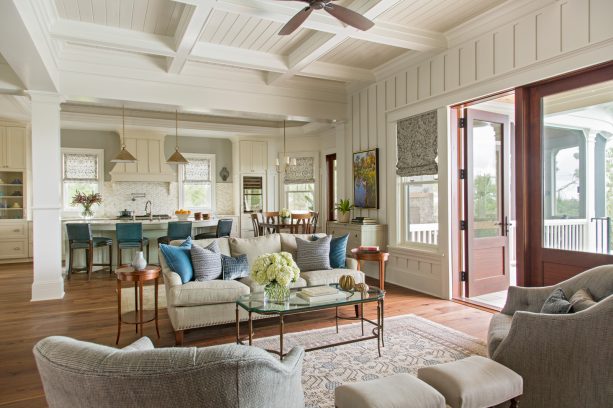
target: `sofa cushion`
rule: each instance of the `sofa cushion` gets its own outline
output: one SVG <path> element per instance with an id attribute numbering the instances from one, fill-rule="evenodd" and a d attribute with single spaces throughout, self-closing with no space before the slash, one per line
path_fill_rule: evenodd
<path id="1" fill-rule="evenodd" d="M 264 286 L 259 284 L 254 281 L 249 276 L 244 278 L 239 279 L 239 283 L 240 282 L 246 285 L 250 288 L 250 293 L 262 293 L 264 290 Z M 301 288 L 307 286 L 307 282 L 303 278 L 299 277 L 296 282 L 289 283 L 291 288 Z"/>
<path id="2" fill-rule="evenodd" d="M 292 256 L 295 261 L 297 258 L 297 248 L 296 239 L 299 238 L 305 240 L 312 240 L 313 237 L 322 238 L 326 236 L 326 233 L 310 234 L 294 234 L 282 233 L 278 235 L 280 235 L 281 247 L 281 251 L 285 252 L 289 252 Z"/>
<path id="3" fill-rule="evenodd" d="M 301 272 L 301 277 L 304 278 L 309 286 L 328 285 L 334 283 L 338 283 L 339 279 L 342 275 L 350 275 L 354 277 L 356 283 L 361 283 L 365 281 L 365 276 L 363 272 L 351 269 L 333 269 L 329 270 L 320 270 L 305 272 Z"/>
<path id="4" fill-rule="evenodd" d="M 583 288 L 574 293 L 569 300 L 572 306 L 572 312 L 579 312 L 587 309 L 597 303 L 594 299 L 591 293 L 588 288 Z"/>
<path id="5" fill-rule="evenodd" d="M 233 280 L 249 276 L 249 267 L 247 259 L 247 255 L 240 255 L 236 257 L 221 255 L 222 272 L 224 280 Z"/>
<path id="6" fill-rule="evenodd" d="M 330 263 L 331 268 L 335 269 L 338 268 L 345 268 L 346 264 L 346 253 L 349 234 L 346 234 L 341 236 L 332 238 L 330 244 L 330 251 L 329 255 Z"/>
<path id="7" fill-rule="evenodd" d="M 220 253 L 229 256 L 231 256 L 230 248 L 229 243 L 229 238 L 225 237 L 220 238 L 216 238 L 197 240 L 192 240 L 192 245 L 197 245 L 204 248 L 211 244 L 213 241 L 217 241 L 220 251 Z M 170 245 L 177 246 L 181 244 L 184 240 L 174 240 L 170 242 Z"/>
<path id="8" fill-rule="evenodd" d="M 203 281 L 217 279 L 222 276 L 222 265 L 221 256 L 218 243 L 217 241 L 213 241 L 205 248 L 203 248 L 198 245 L 192 245 L 191 252 L 190 251 L 195 280 L 198 281 Z"/>
<path id="9" fill-rule="evenodd" d="M 250 269 L 257 258 L 257 257 L 265 253 L 276 253 L 281 252 L 281 243 L 279 234 L 272 234 L 264 236 L 246 239 L 238 238 L 230 238 L 229 240 L 231 256 L 236 257 L 243 254 L 247 256 L 249 267 Z"/>
<path id="10" fill-rule="evenodd" d="M 182 283 L 187 283 L 193 279 L 193 268 L 192 266 L 190 252 L 192 244 L 191 238 L 189 237 L 178 246 L 160 244 L 160 249 L 164 257 L 169 268 L 180 276 Z"/>
<path id="11" fill-rule="evenodd" d="M 512 320 L 512 316 L 500 313 L 492 316 L 489 327 L 488 332 L 487 338 L 488 352 L 490 359 L 500 344 L 508 334 L 511 327 Z"/>
<path id="12" fill-rule="evenodd" d="M 192 281 L 180 286 L 175 286 L 169 289 L 169 298 L 167 299 L 169 306 L 193 306 L 235 302 L 240 296 L 251 293 L 249 287 L 235 280 L 213 280 L 209 281 L 204 281 L 200 282 Z"/>
<path id="13" fill-rule="evenodd" d="M 564 314 L 569 313 L 572 306 L 566 297 L 564 291 L 560 288 L 558 288 L 553 291 L 545 301 L 539 313 L 554 314 Z"/>
<path id="14" fill-rule="evenodd" d="M 297 252 L 296 263 L 301 271 L 309 271 L 330 269 L 330 260 L 329 260 L 331 236 L 327 236 L 314 241 L 309 241 L 298 238 L 296 239 L 297 247 Z"/>

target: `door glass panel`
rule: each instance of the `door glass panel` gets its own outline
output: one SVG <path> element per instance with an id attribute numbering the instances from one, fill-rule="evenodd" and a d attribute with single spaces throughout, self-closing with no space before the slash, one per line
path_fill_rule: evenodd
<path id="1" fill-rule="evenodd" d="M 548 96 L 542 99 L 542 170 L 543 248 L 613 254 L 613 238 L 611 220 L 613 216 L 613 81 L 609 81 Z"/>
<path id="2" fill-rule="evenodd" d="M 474 220 L 473 230 L 475 238 L 499 236 L 501 232 L 500 219 L 501 200 L 499 185 L 502 181 L 500 176 L 501 172 L 501 160 L 502 138 L 503 133 L 502 124 L 498 123 L 479 120 L 473 120 L 473 158 L 472 163 L 474 212 L 473 216 Z"/>

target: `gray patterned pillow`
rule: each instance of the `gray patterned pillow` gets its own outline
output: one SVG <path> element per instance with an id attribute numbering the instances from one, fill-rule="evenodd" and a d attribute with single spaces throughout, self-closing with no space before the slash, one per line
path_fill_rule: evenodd
<path id="1" fill-rule="evenodd" d="M 222 275 L 222 266 L 219 246 L 217 241 L 214 241 L 205 248 L 203 248 L 197 245 L 193 245 L 190 251 L 195 280 L 198 281 L 205 281 L 219 279 Z"/>
<path id="2" fill-rule="evenodd" d="M 331 269 L 329 256 L 330 250 L 331 236 L 327 236 L 312 242 L 298 238 L 296 239 L 297 249 L 297 257 L 296 261 L 297 265 L 302 272 L 306 272 L 316 270 L 327 270 Z"/>
<path id="3" fill-rule="evenodd" d="M 553 314 L 564 314 L 569 313 L 572 306 L 566 297 L 565 294 L 561 288 L 558 288 L 553 291 L 545 301 L 541 309 L 540 313 Z"/>
<path id="4" fill-rule="evenodd" d="M 221 254 L 221 258 L 223 277 L 224 280 L 233 280 L 250 276 L 249 275 L 249 269 L 248 258 L 246 254 L 240 255 L 238 257 L 234 257 L 228 256 Z"/>

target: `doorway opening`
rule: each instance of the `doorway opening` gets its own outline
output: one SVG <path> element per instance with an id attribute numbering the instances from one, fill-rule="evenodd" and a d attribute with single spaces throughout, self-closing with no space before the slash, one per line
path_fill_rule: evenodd
<path id="1" fill-rule="evenodd" d="M 452 107 L 458 120 L 456 143 L 459 180 L 457 188 L 457 221 L 458 262 L 453 294 L 462 300 L 498 309 L 504 307 L 508 286 L 517 284 L 516 252 L 515 247 L 516 238 L 514 149 L 515 135 L 515 95 L 513 91 Z"/>

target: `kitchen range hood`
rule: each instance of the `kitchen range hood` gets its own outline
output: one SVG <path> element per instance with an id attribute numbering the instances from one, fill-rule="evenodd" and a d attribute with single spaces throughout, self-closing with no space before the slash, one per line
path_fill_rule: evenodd
<path id="1" fill-rule="evenodd" d="M 127 149 L 135 155 L 137 159 L 137 163 L 117 163 L 110 172 L 112 182 L 163 182 L 168 183 L 177 181 L 177 177 L 170 166 L 166 162 L 164 151 L 164 140 L 165 134 L 161 134 L 148 131 L 131 131 L 129 136 L 124 138 L 124 143 Z"/>

